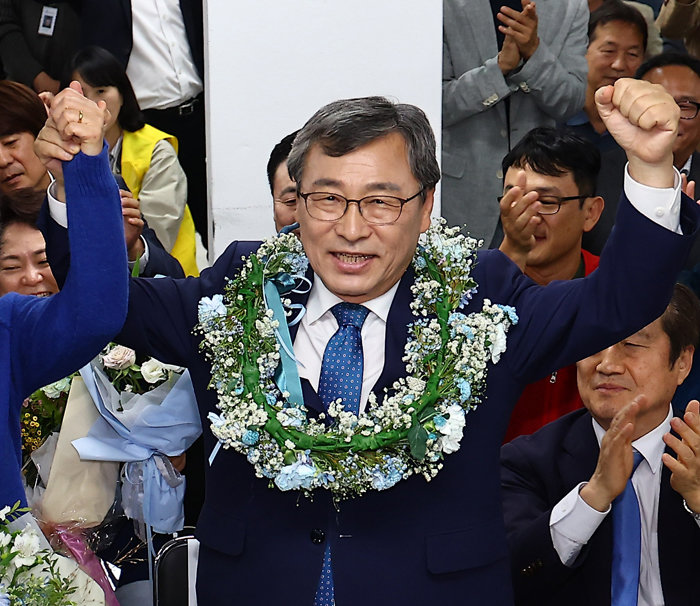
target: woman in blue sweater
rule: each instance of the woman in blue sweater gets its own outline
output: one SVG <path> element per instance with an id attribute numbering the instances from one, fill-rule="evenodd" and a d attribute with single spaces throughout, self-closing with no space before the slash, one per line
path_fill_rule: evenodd
<path id="1" fill-rule="evenodd" d="M 69 274 L 62 290 L 54 296 L 43 298 L 10 293 L 0 298 L 0 507 L 26 502 L 21 476 L 20 408 L 24 398 L 40 387 L 66 376 L 89 361 L 121 329 L 126 313 L 128 280 L 120 198 L 116 184 L 110 171 L 103 136 L 106 111 L 104 104 L 96 105 L 82 96 L 77 85 L 75 89 L 66 89 L 53 100 L 46 126 L 38 136 L 46 141 L 73 140 L 72 155 L 55 146 L 55 157 L 43 159 L 56 179 L 54 186 L 67 200 L 71 261 Z"/>

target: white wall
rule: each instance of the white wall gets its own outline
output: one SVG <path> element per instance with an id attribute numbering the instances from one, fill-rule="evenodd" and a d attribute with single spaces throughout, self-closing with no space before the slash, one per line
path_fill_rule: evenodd
<path id="1" fill-rule="evenodd" d="M 209 194 L 215 234 L 212 259 L 233 239 L 259 239 L 273 233 L 272 206 L 265 170 L 270 151 L 282 137 L 300 127 L 319 107 L 335 99 L 378 94 L 417 105 L 426 111 L 439 138 L 441 118 L 442 0 L 232 0 L 205 0 L 206 22 L 208 147 Z"/>

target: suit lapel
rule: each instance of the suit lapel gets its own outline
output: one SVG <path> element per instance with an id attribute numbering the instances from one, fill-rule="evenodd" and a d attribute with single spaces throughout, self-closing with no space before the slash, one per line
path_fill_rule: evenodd
<path id="1" fill-rule="evenodd" d="M 700 153 L 694 152 L 692 156 L 691 167 L 689 172 L 688 179 L 696 182 L 696 201 L 700 196 Z"/>
<path id="2" fill-rule="evenodd" d="M 402 360 L 404 350 L 408 334 L 407 328 L 410 323 L 416 320 L 410 309 L 410 303 L 412 299 L 410 288 L 414 281 L 415 277 L 412 267 L 408 268 L 400 282 L 389 312 L 386 325 L 384 365 L 382 372 L 372 390 L 381 402 L 384 388 L 390 387 L 395 380 L 406 375 L 405 365 Z"/>
<path id="3" fill-rule="evenodd" d="M 564 441 L 563 452 L 560 463 L 560 473 L 564 483 L 563 490 L 567 492 L 581 482 L 590 478 L 595 469 L 599 453 L 599 446 L 592 426 L 591 415 L 584 413 L 572 426 Z M 581 555 L 586 558 L 586 576 L 597 581 L 587 585 L 588 594 L 587 603 L 601 605 L 610 604 L 610 597 L 612 554 L 612 538 L 611 517 L 607 516 L 584 549 Z"/>

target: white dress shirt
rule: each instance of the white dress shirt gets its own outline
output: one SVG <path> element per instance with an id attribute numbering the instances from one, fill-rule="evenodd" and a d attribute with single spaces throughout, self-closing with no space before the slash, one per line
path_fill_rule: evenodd
<path id="1" fill-rule="evenodd" d="M 202 82 L 197 72 L 192 56 L 178 0 L 132 0 L 132 34 L 133 44 L 127 67 L 127 74 L 142 109 L 164 109 L 177 106 L 197 96 L 203 89 Z"/>
<path id="2" fill-rule="evenodd" d="M 663 606 L 664 601 L 660 575 L 657 526 L 662 464 L 662 457 L 665 447 L 662 436 L 669 431 L 672 410 L 669 404 L 669 411 L 663 422 L 654 429 L 633 442 L 632 446 L 644 456 L 632 477 L 632 481 L 639 503 L 641 523 L 641 549 L 638 606 Z M 593 535 L 612 508 L 601 513 L 588 505 L 580 496 L 579 491 L 587 482 L 582 482 L 569 492 L 552 510 L 550 517 L 550 532 L 554 547 L 564 565 L 573 565 L 582 548 Z M 599 446 L 605 433 L 604 429 L 592 418 L 593 427 Z M 690 515 L 680 510 L 677 515 Z"/>
<path id="3" fill-rule="evenodd" d="M 330 310 L 335 305 L 344 301 L 328 290 L 320 277 L 316 276 L 306 306 L 306 312 L 300 323 L 294 344 L 294 352 L 297 359 L 300 378 L 306 378 L 314 389 L 318 390 L 322 362 L 326 345 L 338 328 L 337 320 Z M 360 402 L 360 412 L 365 409 L 370 392 L 381 374 L 385 361 L 384 350 L 387 318 L 398 286 L 397 282 L 390 290 L 378 297 L 361 304 L 370 310 L 361 329 L 361 334 L 363 349 L 363 378 Z"/>

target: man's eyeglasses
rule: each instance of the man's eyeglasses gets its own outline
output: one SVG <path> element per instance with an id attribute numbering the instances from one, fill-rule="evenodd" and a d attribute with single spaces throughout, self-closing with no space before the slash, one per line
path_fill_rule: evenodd
<path id="1" fill-rule="evenodd" d="M 680 118 L 686 120 L 690 120 L 696 118 L 700 110 L 700 103 L 687 100 L 689 101 L 684 101 L 676 103 L 680 109 Z"/>
<path id="2" fill-rule="evenodd" d="M 304 200 L 307 212 L 314 219 L 330 222 L 339 220 L 344 216 L 350 203 L 357 203 L 360 214 L 367 222 L 376 225 L 392 224 L 399 219 L 404 205 L 424 193 L 424 188 L 409 198 L 402 198 L 384 195 L 373 195 L 364 197 L 358 200 L 348 199 L 336 193 L 324 192 L 313 192 L 305 193 L 299 192 L 299 196 Z"/>
<path id="3" fill-rule="evenodd" d="M 575 200 L 584 200 L 589 197 L 592 197 L 592 193 L 591 195 L 568 196 L 563 197 L 552 195 L 546 195 L 538 197 L 538 201 L 541 205 L 541 208 L 538 214 L 543 215 L 553 215 L 559 212 L 562 203 Z M 503 196 L 497 198 L 499 205 L 503 197 Z"/>

